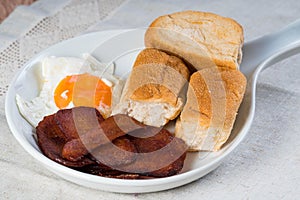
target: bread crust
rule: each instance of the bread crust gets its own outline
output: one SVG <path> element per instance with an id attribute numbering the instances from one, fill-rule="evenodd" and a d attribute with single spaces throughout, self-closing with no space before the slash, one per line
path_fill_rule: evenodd
<path id="1" fill-rule="evenodd" d="M 149 48 L 142 51 L 137 57 L 133 67 L 133 71 L 137 71 L 136 68 L 143 68 L 141 74 L 135 74 L 134 79 L 134 85 L 140 85 L 141 87 L 136 88 L 136 90 L 131 94 L 130 99 L 138 101 L 146 101 L 150 102 L 152 101 L 168 103 L 175 107 L 177 101 L 178 95 L 183 84 L 177 86 L 176 90 L 170 90 L 170 88 L 173 84 L 169 83 L 174 83 L 178 81 L 175 77 L 179 75 L 184 79 L 181 81 L 188 81 L 189 77 L 189 71 L 185 64 L 184 64 L 182 60 L 174 56 L 171 56 L 163 52 L 156 49 Z M 154 78 L 159 80 L 155 83 L 146 76 L 153 76 Z M 153 67 L 158 69 L 151 72 L 148 67 L 152 68 Z M 142 85 L 145 80 L 149 80 L 149 84 Z M 172 73 L 173 77 L 167 74 L 168 73 Z M 167 68 L 164 70 L 160 70 L 165 67 Z M 169 89 L 165 86 L 170 86 Z M 162 76 L 161 80 L 158 79 Z M 165 73 L 164 75 L 161 73 Z"/>
<path id="2" fill-rule="evenodd" d="M 198 71 L 192 74 L 187 94 L 187 102 L 179 118 L 176 123 L 175 133 L 177 137 L 184 139 L 190 147 L 190 150 L 195 151 L 204 150 L 211 151 L 215 151 L 219 150 L 229 137 L 231 131 L 241 102 L 246 88 L 246 78 L 239 70 L 231 70 L 221 71 L 216 68 L 209 68 Z"/>
<path id="3" fill-rule="evenodd" d="M 204 68 L 217 66 L 222 69 L 238 69 L 242 56 L 241 50 L 244 40 L 242 26 L 232 19 L 220 16 L 212 13 L 195 11 L 183 11 L 159 17 L 152 22 L 145 34 L 145 46 L 159 49 L 175 55 L 185 60 L 189 64 L 193 66 L 196 70 L 200 70 Z"/>
<path id="4" fill-rule="evenodd" d="M 189 79 L 189 70 L 181 59 L 174 56 L 171 56 L 161 51 L 151 48 L 142 50 L 137 57 L 130 75 L 125 84 L 122 94 L 120 102 L 113 111 L 113 114 L 122 113 L 127 114 L 148 125 L 157 126 L 165 125 L 168 121 L 176 118 L 182 110 L 185 100 L 185 93 L 184 88 L 187 84 Z M 156 119 L 158 115 L 162 119 Z"/>

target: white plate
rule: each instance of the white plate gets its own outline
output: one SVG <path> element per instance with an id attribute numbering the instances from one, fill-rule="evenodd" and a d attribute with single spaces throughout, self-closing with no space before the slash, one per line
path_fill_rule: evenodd
<path id="1" fill-rule="evenodd" d="M 98 32 L 80 36 L 60 43 L 49 48 L 40 53 L 33 58 L 23 67 L 21 71 L 13 80 L 8 91 L 6 101 L 6 115 L 9 126 L 14 136 L 27 152 L 50 170 L 65 179 L 80 185 L 106 191 L 129 193 L 154 192 L 177 187 L 191 182 L 200 178 L 218 167 L 221 162 L 241 141 L 249 128 L 235 127 L 230 139 L 223 149 L 218 152 L 208 153 L 188 153 L 183 170 L 180 174 L 171 177 L 146 180 L 125 180 L 101 177 L 76 171 L 61 165 L 49 159 L 41 153 L 32 135 L 33 129 L 20 114 L 16 104 L 15 97 L 17 93 L 26 99 L 30 99 L 34 97 L 38 94 L 38 87 L 33 68 L 38 65 L 42 58 L 46 56 L 73 56 L 80 57 L 82 53 L 91 52 L 95 56 L 105 62 L 115 60 L 117 69 L 116 70 L 117 74 L 123 74 L 129 72 L 136 55 L 143 46 L 143 40 L 144 30 L 116 30 L 108 31 Z"/>

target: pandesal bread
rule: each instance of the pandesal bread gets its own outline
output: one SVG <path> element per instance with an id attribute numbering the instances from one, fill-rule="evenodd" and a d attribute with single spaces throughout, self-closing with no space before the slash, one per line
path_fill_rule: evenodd
<path id="1" fill-rule="evenodd" d="M 126 114 L 147 125 L 150 125 L 158 127 L 165 125 L 168 121 L 176 118 L 181 111 L 185 102 L 185 98 L 189 76 L 189 70 L 182 60 L 174 56 L 171 56 L 163 52 L 156 49 L 148 48 L 141 51 L 137 57 L 131 72 L 126 82 L 118 105 L 113 110 L 113 115 L 119 113 Z"/>
<path id="2" fill-rule="evenodd" d="M 159 49 L 175 55 L 185 60 L 188 65 L 193 67 L 195 71 L 209 67 L 213 67 L 217 66 L 221 69 L 238 69 L 242 58 L 242 53 L 241 49 L 244 41 L 242 26 L 232 19 L 220 16 L 212 13 L 193 11 L 183 11 L 159 17 L 153 21 L 147 30 L 145 36 L 145 46 Z"/>
<path id="3" fill-rule="evenodd" d="M 227 70 L 221 71 L 216 68 L 207 68 L 194 73 L 191 76 L 187 94 L 187 101 L 180 116 L 176 122 L 175 133 L 176 136 L 183 139 L 189 146 L 189 150 L 193 151 L 197 151 L 201 150 L 206 151 L 215 151 L 219 150 L 229 137 L 237 114 L 238 109 L 243 98 L 246 86 L 246 78 L 239 70 Z"/>

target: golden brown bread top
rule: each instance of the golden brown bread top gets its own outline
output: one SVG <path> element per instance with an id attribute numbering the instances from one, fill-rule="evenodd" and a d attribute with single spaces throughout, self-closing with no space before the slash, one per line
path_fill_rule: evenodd
<path id="1" fill-rule="evenodd" d="M 189 77 L 189 72 L 186 66 L 183 61 L 179 58 L 178 57 L 169 55 L 157 49 L 151 48 L 147 48 L 140 52 L 136 59 L 136 60 L 133 67 L 136 67 L 147 64 L 163 64 L 167 66 L 171 67 L 177 71 L 184 76 L 187 80 Z"/>
<path id="2" fill-rule="evenodd" d="M 200 113 L 200 117 L 199 121 L 200 125 L 204 128 L 208 128 L 210 124 L 211 116 L 212 112 L 211 111 L 211 96 L 210 94 L 204 78 L 202 76 L 200 71 L 193 73 L 191 77 L 190 76 L 189 91 L 187 98 L 189 99 L 191 96 L 195 95 L 195 97 L 191 99 L 192 101 L 192 99 L 197 102 L 191 102 L 193 105 L 193 110 Z"/>
<path id="3" fill-rule="evenodd" d="M 240 71 L 236 70 L 232 71 L 225 71 L 221 72 L 221 74 L 222 78 L 225 83 L 226 93 L 226 115 L 223 130 L 226 131 L 231 131 L 234 122 L 236 117 L 236 114 L 241 103 L 245 92 L 246 88 L 247 81 L 245 77 Z"/>
<path id="4" fill-rule="evenodd" d="M 213 106 L 219 106 L 212 103 L 212 98 L 218 99 L 218 102 L 221 103 L 225 101 L 225 113 L 224 130 L 231 129 L 235 118 L 236 113 L 241 102 L 242 101 L 246 86 L 246 78 L 240 71 L 236 70 L 219 71 L 218 69 L 214 68 L 209 68 L 193 73 L 190 78 L 189 93 L 187 99 L 191 98 L 191 95 L 195 95 L 194 102 L 189 103 L 197 106 L 193 109 L 199 110 L 200 116 L 200 126 L 207 128 L 211 125 L 212 114 Z M 193 118 L 192 112 L 188 115 Z M 217 86 L 220 89 L 216 90 Z M 223 113 L 218 116 L 224 115 Z M 220 109 L 219 112 L 223 112 Z"/>
<path id="5" fill-rule="evenodd" d="M 178 82 L 188 81 L 189 77 L 189 70 L 185 65 L 182 60 L 174 56 L 171 56 L 161 51 L 152 48 L 148 48 L 140 52 L 135 61 L 130 79 L 134 79 L 131 85 L 141 85 L 133 93 L 130 97 L 132 100 L 143 101 L 153 101 L 170 103 L 172 105 L 176 105 L 178 96 L 181 89 L 184 83 L 175 83 Z M 148 80 L 148 84 L 144 84 L 146 80 Z M 169 88 L 172 84 L 174 88 Z M 142 71 L 138 72 L 139 68 Z M 176 79 L 177 76 L 181 76 Z"/>
<path id="6" fill-rule="evenodd" d="M 187 102 L 180 116 L 180 120 L 177 120 L 175 133 L 177 137 L 183 138 L 189 145 L 191 150 L 197 150 L 214 151 L 219 150 L 229 137 L 235 120 L 238 109 L 243 98 L 246 86 L 246 78 L 239 70 L 219 70 L 219 68 L 207 68 L 191 74 L 190 83 L 187 95 Z"/>
<path id="7" fill-rule="evenodd" d="M 217 15 L 212 13 L 193 11 L 183 11 L 159 17 L 152 22 L 147 31 L 145 37 L 145 45 L 148 47 L 154 47 L 174 54 L 182 58 L 198 70 L 208 67 L 216 66 L 227 69 L 238 69 L 238 66 L 241 60 L 241 47 L 244 41 L 242 28 L 235 20 Z"/>

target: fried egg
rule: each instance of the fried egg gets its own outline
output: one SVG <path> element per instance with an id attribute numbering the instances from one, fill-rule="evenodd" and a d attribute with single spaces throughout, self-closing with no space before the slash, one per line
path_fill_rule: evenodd
<path id="1" fill-rule="evenodd" d="M 118 103 L 124 83 L 121 79 L 113 75 L 113 64 L 106 68 L 106 65 L 100 63 L 88 54 L 84 54 L 84 58 L 66 57 L 47 57 L 43 59 L 39 76 L 36 80 L 40 80 L 39 84 L 41 89 L 38 96 L 31 100 L 26 100 L 19 95 L 16 95 L 16 101 L 20 112 L 24 117 L 32 126 L 36 127 L 43 118 L 56 112 L 60 109 L 71 108 L 77 106 L 85 106 L 97 108 L 105 119 L 111 115 L 112 108 Z"/>

